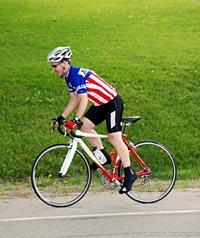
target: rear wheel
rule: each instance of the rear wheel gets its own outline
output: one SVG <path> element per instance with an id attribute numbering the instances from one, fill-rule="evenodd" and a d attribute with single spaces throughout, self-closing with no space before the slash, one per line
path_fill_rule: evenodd
<path id="1" fill-rule="evenodd" d="M 176 164 L 174 159 L 172 155 L 167 148 L 160 144 L 156 142 L 150 141 L 144 141 L 138 143 L 134 145 L 134 149 L 139 156 L 145 163 L 150 169 L 150 175 L 139 176 L 133 185 L 133 189 L 129 192 L 127 194 L 130 198 L 138 202 L 143 203 L 151 203 L 158 202 L 169 194 L 175 184 L 177 171 L 176 168 Z M 136 172 L 143 171 L 143 169 L 136 162 L 131 154 L 131 164 L 133 168 Z"/>
<path id="2" fill-rule="evenodd" d="M 89 162 L 81 152 L 77 150 L 76 151 L 70 166 L 67 173 L 64 177 L 59 177 L 59 172 L 63 163 L 70 146 L 66 144 L 57 144 L 47 148 L 38 155 L 34 162 L 32 167 L 31 178 L 32 186 L 36 194 L 40 200 L 47 204 L 51 206 L 58 207 L 65 207 L 70 206 L 74 204 L 84 197 L 90 185 L 91 181 L 91 174 Z"/>

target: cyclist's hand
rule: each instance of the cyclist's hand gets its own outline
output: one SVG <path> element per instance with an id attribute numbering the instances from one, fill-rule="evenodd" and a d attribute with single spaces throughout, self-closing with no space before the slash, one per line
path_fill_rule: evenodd
<path id="1" fill-rule="evenodd" d="M 70 121 L 69 121 L 64 124 L 65 126 L 66 127 L 71 131 L 78 126 L 79 128 L 83 123 L 78 117 L 74 117 L 74 119 L 73 119 Z"/>
<path id="2" fill-rule="evenodd" d="M 83 125 L 83 122 L 76 116 L 72 119 L 74 120 L 70 120 L 73 122 L 77 124 L 77 126 L 81 127 L 79 126 Z"/>
<path id="3" fill-rule="evenodd" d="M 61 125 L 65 123 L 65 119 L 61 114 L 58 118 L 57 116 L 56 122 L 55 126 L 56 124 L 56 127 L 60 127 Z"/>

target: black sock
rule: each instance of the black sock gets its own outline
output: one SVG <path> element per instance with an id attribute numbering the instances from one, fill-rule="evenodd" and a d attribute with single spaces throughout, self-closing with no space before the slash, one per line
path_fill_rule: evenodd
<path id="1" fill-rule="evenodd" d="M 125 176 L 124 181 L 122 187 L 119 191 L 120 194 L 126 193 L 130 191 L 134 182 L 137 178 L 137 174 L 135 173 L 131 167 L 131 166 L 124 168 Z"/>
<path id="2" fill-rule="evenodd" d="M 135 173 L 131 167 L 131 166 L 124 168 L 125 176 L 130 177 L 132 177 Z"/>

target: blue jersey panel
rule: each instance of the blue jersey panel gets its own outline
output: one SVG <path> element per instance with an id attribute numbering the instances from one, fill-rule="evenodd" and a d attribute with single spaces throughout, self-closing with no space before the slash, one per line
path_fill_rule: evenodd
<path id="1" fill-rule="evenodd" d="M 87 79 L 92 73 L 90 70 L 77 67 L 71 65 L 70 67 L 68 76 L 66 78 L 66 82 L 68 86 L 70 92 L 74 92 L 78 94 L 85 93 L 87 92 L 86 83 L 85 83 Z"/>

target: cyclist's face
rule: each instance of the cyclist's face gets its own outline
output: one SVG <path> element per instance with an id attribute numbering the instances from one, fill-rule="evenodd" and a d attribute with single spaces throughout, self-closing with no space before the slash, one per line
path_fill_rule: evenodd
<path id="1" fill-rule="evenodd" d="M 59 77 L 63 77 L 65 72 L 64 73 L 63 65 L 62 67 L 61 63 L 51 63 L 52 68 L 54 72 L 56 72 Z"/>

